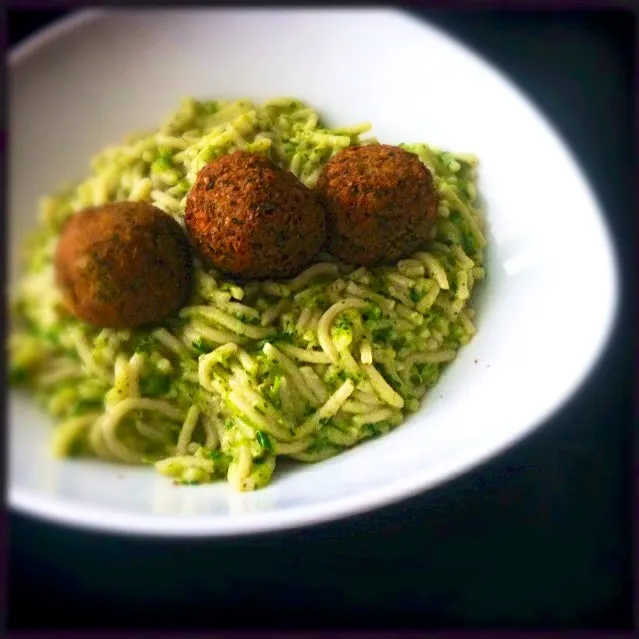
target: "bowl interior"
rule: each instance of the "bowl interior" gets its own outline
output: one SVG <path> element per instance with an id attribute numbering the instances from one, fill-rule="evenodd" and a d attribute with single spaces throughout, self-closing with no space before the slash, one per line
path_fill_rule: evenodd
<path id="1" fill-rule="evenodd" d="M 14 507 L 73 524 L 149 534 L 231 534 L 297 525 L 363 510 L 422 490 L 488 457 L 538 425 L 568 397 L 592 366 L 608 335 L 617 300 L 616 271 L 610 240 L 594 197 L 564 145 L 542 117 L 507 80 L 457 42 L 402 13 L 383 10 L 195 10 L 107 12 L 73 20 L 21 48 L 10 60 L 10 281 L 19 273 L 18 244 L 36 222 L 38 197 L 86 174 L 91 155 L 132 131 L 154 128 L 185 96 L 260 99 L 291 94 L 312 104 L 334 125 L 371 120 L 375 136 L 387 143 L 423 141 L 456 151 L 476 153 L 480 159 L 480 186 L 489 219 L 488 278 L 476 298 L 479 334 L 461 353 L 426 400 L 422 410 L 393 432 L 318 465 L 285 467 L 269 487 L 255 494 L 232 494 L 225 484 L 178 488 L 152 471 L 88 461 L 60 462 L 49 457 L 50 423 L 27 398 L 14 392 L 10 398 L 10 499 Z"/>

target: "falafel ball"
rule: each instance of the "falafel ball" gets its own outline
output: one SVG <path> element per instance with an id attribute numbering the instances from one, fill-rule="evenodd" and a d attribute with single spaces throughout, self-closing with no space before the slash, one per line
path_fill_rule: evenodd
<path id="1" fill-rule="evenodd" d="M 371 265 L 384 262 L 393 262 L 410 254 L 429 239 L 429 235 L 436 216 L 438 197 L 430 171 L 415 155 L 396 146 L 376 144 L 372 145 L 347 147 L 331 158 L 325 166 L 316 187 L 326 208 L 330 252 L 346 262 L 359 265 Z"/>
<path id="2" fill-rule="evenodd" d="M 63 229 L 58 243 L 54 262 L 57 280 L 68 308 L 78 319 L 95 326 L 105 328 L 133 328 L 141 325 L 158 322 L 184 304 L 190 295 L 192 276 L 192 262 L 187 239 L 180 225 L 171 217 L 150 204 L 139 202 L 117 202 L 84 210 L 71 217 Z"/>
<path id="3" fill-rule="evenodd" d="M 266 157 L 237 150 L 212 162 L 201 170 L 187 198 L 185 216 L 186 228 L 193 244 L 204 261 L 224 272 L 240 278 L 282 278 L 294 276 L 314 257 L 324 243 L 326 230 L 325 212 L 316 194 L 299 181 L 292 173 L 283 170 Z"/>

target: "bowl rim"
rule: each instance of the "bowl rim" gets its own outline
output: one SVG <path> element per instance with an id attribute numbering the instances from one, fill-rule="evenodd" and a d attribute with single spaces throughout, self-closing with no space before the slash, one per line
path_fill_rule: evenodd
<path id="1" fill-rule="evenodd" d="M 504 452 L 539 428 L 581 388 L 608 348 L 620 311 L 620 278 L 618 258 L 602 203 L 577 157 L 561 133 L 538 105 L 510 76 L 481 53 L 454 35 L 425 19 L 420 19 L 406 9 L 386 8 L 390 12 L 406 16 L 424 25 L 470 56 L 480 61 L 534 111 L 539 120 L 559 142 L 571 163 L 575 166 L 578 180 L 599 214 L 604 230 L 602 242 L 609 255 L 612 278 L 612 300 L 600 332 L 599 343 L 587 363 L 564 390 L 542 409 L 536 419 L 501 438 L 498 444 L 490 440 L 466 452 L 448 457 L 445 463 L 429 467 L 424 472 L 399 479 L 383 487 L 313 505 L 266 513 L 252 513 L 247 518 L 224 515 L 168 516 L 133 515 L 107 508 L 70 504 L 17 487 L 8 481 L 8 505 L 15 511 L 47 521 L 80 529 L 137 536 L 162 537 L 214 537 L 250 535 L 310 526 L 362 514 L 410 498 L 454 479 Z M 9 73 L 13 73 L 18 65 L 43 48 L 86 24 L 106 17 L 119 11 L 107 8 L 92 8 L 76 11 L 33 33 L 9 51 L 7 58 Z M 219 9 L 226 13 L 248 12 L 246 7 L 225 7 Z M 322 11 L 336 13 L 340 8 L 324 7 Z M 291 12 L 295 9 L 281 7 L 278 11 Z"/>

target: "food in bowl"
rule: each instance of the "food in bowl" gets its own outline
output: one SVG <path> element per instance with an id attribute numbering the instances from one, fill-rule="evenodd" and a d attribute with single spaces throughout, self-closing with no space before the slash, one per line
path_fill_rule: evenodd
<path id="1" fill-rule="evenodd" d="M 326 223 L 324 211 L 316 194 L 291 173 L 279 167 L 268 157 L 240 150 L 224 156 L 204 167 L 199 173 L 186 201 L 185 221 L 188 234 L 205 262 L 227 274 L 245 279 L 256 278 L 282 278 L 294 276 L 318 253 L 326 238 Z"/>
<path id="2" fill-rule="evenodd" d="M 484 222 L 477 204 L 475 156 L 443 152 L 424 144 L 380 145 L 375 138 L 363 138 L 369 124 L 328 130 L 315 111 L 297 99 L 275 99 L 262 104 L 187 99 L 158 131 L 129 137 L 123 145 L 107 148 L 93 160 L 91 177 L 42 201 L 42 227 L 27 246 L 27 266 L 14 303 L 16 323 L 10 335 L 11 381 L 27 388 L 59 423 L 54 432 L 54 451 L 61 456 L 91 456 L 122 463 L 148 464 L 182 484 L 206 483 L 225 476 L 237 490 L 255 490 L 270 483 L 277 457 L 286 456 L 304 462 L 318 462 L 397 427 L 436 383 L 442 369 L 475 334 L 471 299 L 476 283 L 484 278 Z M 106 268 L 112 300 L 106 313 L 87 266 L 96 261 L 91 247 L 108 237 L 110 254 L 120 256 Z M 145 247 L 113 230 L 116 218 L 137 228 L 136 216 L 141 216 Z M 157 215 L 166 216 L 166 243 L 155 246 Z M 101 219 L 98 230 L 79 232 L 88 214 Z M 134 287 L 126 277 L 133 265 L 145 274 Z M 182 252 L 188 237 L 190 254 Z"/>
<path id="3" fill-rule="evenodd" d="M 61 290 L 64 302 L 71 313 L 84 322 L 104 328 L 131 328 L 146 324 L 159 322 L 166 316 L 184 305 L 189 297 L 191 285 L 191 254 L 180 225 L 162 211 L 144 202 L 116 202 L 86 209 L 72 216 L 65 225 L 58 240 L 54 263 L 57 283 Z"/>
<path id="4" fill-rule="evenodd" d="M 326 163 L 319 180 L 318 189 L 326 206 L 331 231 L 329 249 L 332 254 L 348 263 L 360 265 L 372 265 L 382 262 L 391 263 L 408 256 L 429 240 L 438 205 L 438 196 L 429 169 L 416 155 L 396 146 L 376 144 L 361 146 L 351 146 L 339 152 Z"/>

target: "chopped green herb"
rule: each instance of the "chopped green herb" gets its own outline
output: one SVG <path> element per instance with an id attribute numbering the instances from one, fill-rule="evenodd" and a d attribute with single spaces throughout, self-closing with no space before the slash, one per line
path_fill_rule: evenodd
<path id="1" fill-rule="evenodd" d="M 197 352 L 201 354 L 205 354 L 211 351 L 211 348 L 204 338 L 199 337 L 192 342 L 192 346 Z"/>
<path id="2" fill-rule="evenodd" d="M 264 432 L 260 430 L 256 434 L 256 438 L 261 447 L 266 450 L 270 452 L 274 452 L 273 446 L 271 441 L 268 435 Z"/>
<path id="3" fill-rule="evenodd" d="M 363 426 L 363 427 L 366 432 L 373 438 L 377 437 L 381 435 L 381 431 L 379 429 L 376 424 L 372 424 L 368 423 Z"/>
<path id="4" fill-rule="evenodd" d="M 169 170 L 173 168 L 173 161 L 172 152 L 168 150 L 160 152 L 159 156 L 152 165 L 151 171 L 155 173 L 160 173 L 164 171 Z"/>
<path id="5" fill-rule="evenodd" d="M 275 343 L 280 342 L 287 343 L 291 343 L 295 334 L 295 330 L 294 326 L 290 326 L 278 332 L 274 335 L 259 342 L 261 348 L 263 348 L 263 345 L 267 343 Z"/>
<path id="6" fill-rule="evenodd" d="M 325 437 L 319 437 L 313 441 L 308 447 L 306 452 L 310 453 L 314 453 L 322 451 L 327 447 L 334 448 L 334 447 Z"/>
<path id="7" fill-rule="evenodd" d="M 333 327 L 338 330 L 342 330 L 346 331 L 352 329 L 352 323 L 349 318 L 342 315 L 333 323 Z"/>
<path id="8" fill-rule="evenodd" d="M 140 340 L 135 348 L 135 353 L 149 353 L 154 350 L 156 339 L 151 335 L 149 335 L 144 337 Z"/>
<path id="9" fill-rule="evenodd" d="M 385 343 L 393 341 L 397 336 L 396 331 L 391 327 L 384 328 L 373 330 L 373 340 L 381 343 Z"/>
<path id="10" fill-rule="evenodd" d="M 312 299 L 311 304 L 313 308 L 320 310 L 326 307 L 327 306 L 327 302 L 326 298 L 322 295 L 318 295 Z"/>
<path id="11" fill-rule="evenodd" d="M 469 233 L 465 232 L 462 232 L 462 246 L 466 254 L 472 253 L 474 248 L 474 243 Z"/>
<path id="12" fill-rule="evenodd" d="M 272 392 L 275 394 L 279 393 L 282 383 L 282 379 L 283 379 L 281 375 L 276 375 L 272 386 Z"/>
<path id="13" fill-rule="evenodd" d="M 171 377 L 167 375 L 156 375 L 140 378 L 140 391 L 142 396 L 151 398 L 165 395 L 169 390 L 171 386 Z"/>
<path id="14" fill-rule="evenodd" d="M 414 371 L 411 375 L 411 381 L 416 384 L 426 384 L 427 387 L 432 387 L 438 379 L 439 375 L 439 365 L 435 363 L 424 363 L 420 364 L 415 364 Z"/>
<path id="15" fill-rule="evenodd" d="M 75 416 L 80 415 L 93 409 L 101 408 L 103 405 L 103 399 L 99 398 L 84 398 L 77 401 L 72 407 L 69 411 L 69 416 Z"/>
<path id="16" fill-rule="evenodd" d="M 377 320 L 381 318 L 383 314 L 381 307 L 378 306 L 374 306 L 368 311 L 368 315 L 373 319 Z"/>

